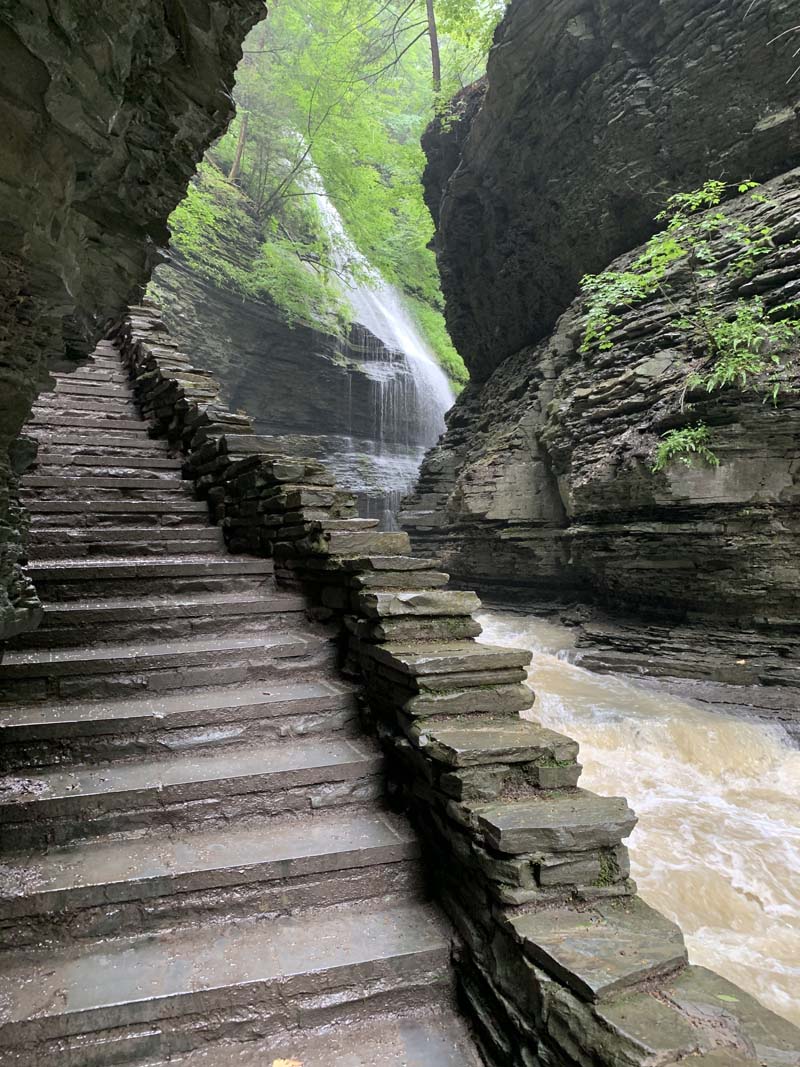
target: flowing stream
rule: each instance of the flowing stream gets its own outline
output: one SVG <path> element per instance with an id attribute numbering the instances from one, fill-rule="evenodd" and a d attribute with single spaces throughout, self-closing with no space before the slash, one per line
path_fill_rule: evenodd
<path id="1" fill-rule="evenodd" d="M 691 962 L 709 967 L 753 994 L 768 1007 L 800 1025 L 800 751 L 789 746 L 783 729 L 700 709 L 668 695 L 642 690 L 623 678 L 591 673 L 570 662 L 570 630 L 524 614 L 492 611 L 482 614 L 483 640 L 528 648 L 535 652 L 529 676 L 537 698 L 531 717 L 581 742 L 582 786 L 598 793 L 627 796 L 640 820 L 629 841 L 633 872 L 642 898 L 679 924 L 684 932 Z"/>

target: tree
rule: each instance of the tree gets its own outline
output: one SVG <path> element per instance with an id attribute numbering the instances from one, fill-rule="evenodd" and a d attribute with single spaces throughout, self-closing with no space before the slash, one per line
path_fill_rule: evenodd
<path id="1" fill-rule="evenodd" d="M 434 4 L 434 0 L 426 0 L 428 31 L 430 42 L 434 93 L 438 95 L 441 91 L 442 85 L 440 49 Z"/>
<path id="2" fill-rule="evenodd" d="M 230 182 L 235 184 L 239 177 L 247 137 L 248 121 L 248 111 L 242 111 L 240 127 L 235 154 L 228 177 Z"/>

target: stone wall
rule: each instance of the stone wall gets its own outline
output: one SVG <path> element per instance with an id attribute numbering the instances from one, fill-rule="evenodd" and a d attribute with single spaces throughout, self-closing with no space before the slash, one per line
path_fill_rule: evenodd
<path id="1" fill-rule="evenodd" d="M 47 4 L 26 0 L 2 0 L 0 7 L 0 123 L 5 137 L 0 170 L 0 588 L 0 638 L 37 620 L 19 564 L 22 554 L 16 516 L 9 511 L 11 461 L 7 452 L 29 412 L 51 359 L 87 353 L 109 319 L 117 317 L 149 277 L 159 249 L 167 244 L 166 220 L 181 198 L 205 148 L 226 126 L 234 110 L 230 93 L 244 35 L 267 12 L 262 0 L 151 0 L 134 4 L 113 0 L 60 0 Z"/>
<path id="2" fill-rule="evenodd" d="M 636 821 L 624 798 L 599 797 L 577 787 L 580 773 L 576 743 L 536 723 L 533 695 L 524 683 L 528 652 L 477 643 L 476 594 L 449 590 L 436 560 L 411 556 L 406 533 L 376 531 L 370 522 L 353 518 L 354 502 L 316 461 L 276 454 L 242 416 L 229 413 L 220 401 L 218 384 L 173 341 L 153 306 L 135 308 L 116 334 L 142 408 L 156 435 L 166 436 L 185 452 L 185 470 L 221 525 L 231 550 L 272 555 L 278 580 L 304 589 L 314 614 L 340 624 L 342 670 L 363 684 L 363 725 L 378 734 L 387 753 L 389 794 L 413 817 L 426 849 L 431 886 L 455 926 L 454 959 L 462 995 L 488 1063 L 504 1067 L 650 1067 L 679 1062 L 700 1067 L 780 1067 L 800 1055 L 800 1032 L 716 974 L 687 964 L 681 931 L 636 897 L 623 841 Z"/>

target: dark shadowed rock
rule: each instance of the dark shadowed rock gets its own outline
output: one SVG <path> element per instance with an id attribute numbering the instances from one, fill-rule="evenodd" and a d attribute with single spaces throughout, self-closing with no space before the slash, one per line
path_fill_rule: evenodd
<path id="1" fill-rule="evenodd" d="M 644 240 L 654 229 L 653 217 L 671 192 L 694 188 L 710 177 L 768 179 L 795 164 L 800 143 L 796 85 L 788 80 L 796 64 L 791 36 L 774 40 L 798 22 L 792 0 L 753 4 L 746 0 L 687 0 L 657 5 L 647 0 L 514 0 L 500 26 L 488 64 L 486 97 L 467 134 L 464 122 L 438 139 L 431 132 L 424 141 L 431 162 L 427 175 L 429 204 L 441 199 L 436 243 L 452 337 L 475 380 L 484 380 L 503 359 L 546 335 L 577 290 L 579 279 Z M 453 168 L 452 155 L 462 142 L 461 162 Z"/>
<path id="2" fill-rule="evenodd" d="M 168 237 L 166 225 L 208 143 L 225 128 L 234 110 L 230 92 L 245 33 L 266 12 L 262 0 L 176 0 L 140 2 L 69 0 L 54 6 L 22 1 L 0 4 L 0 120 L 5 137 L 0 183 L 0 638 L 36 621 L 18 565 L 21 555 L 18 518 L 9 511 L 7 454 L 54 357 L 85 355 L 109 318 L 119 316 L 144 283 Z"/>

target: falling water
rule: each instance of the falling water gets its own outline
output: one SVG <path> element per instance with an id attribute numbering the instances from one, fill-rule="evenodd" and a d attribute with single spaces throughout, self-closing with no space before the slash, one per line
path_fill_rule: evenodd
<path id="1" fill-rule="evenodd" d="M 504 611 L 483 614 L 484 640 L 530 648 L 534 653 L 529 679 L 537 695 L 532 718 L 581 742 L 582 786 L 607 795 L 627 795 L 640 820 L 630 839 L 632 866 L 642 897 L 682 926 L 692 962 L 712 968 L 758 997 L 763 1004 L 800 1024 L 800 818 L 796 789 L 800 778 L 800 751 L 791 747 L 781 728 L 700 709 L 664 694 L 642 690 L 623 678 L 590 673 L 569 662 L 570 631 L 537 618 Z"/>
<path id="2" fill-rule="evenodd" d="M 418 330 L 400 295 L 360 253 L 346 231 L 341 216 L 325 192 L 319 171 L 310 163 L 304 183 L 315 196 L 325 230 L 331 242 L 335 264 L 356 324 L 364 329 L 353 331 L 362 371 L 372 384 L 372 426 L 352 426 L 353 438 L 375 443 L 357 458 L 364 465 L 372 468 L 372 476 L 383 489 L 382 517 L 385 525 L 392 525 L 401 499 L 413 487 L 424 452 L 435 443 L 445 428 L 444 417 L 455 398 L 447 378 Z"/>

